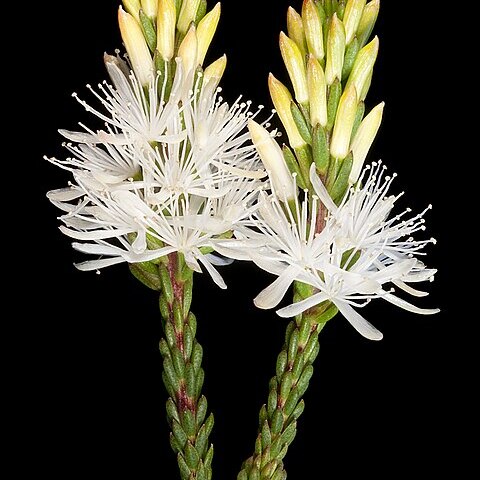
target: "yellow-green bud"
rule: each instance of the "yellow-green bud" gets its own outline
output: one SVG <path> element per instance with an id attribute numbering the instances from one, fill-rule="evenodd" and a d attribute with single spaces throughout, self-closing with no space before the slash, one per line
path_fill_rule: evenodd
<path id="1" fill-rule="evenodd" d="M 302 18 L 300 14 L 293 8 L 289 6 L 287 16 L 287 25 L 288 35 L 297 45 L 300 49 L 304 57 L 306 55 L 307 47 L 305 33 Z"/>
<path id="2" fill-rule="evenodd" d="M 174 0 L 159 0 L 158 6 L 157 27 L 157 49 L 164 60 L 168 61 L 173 58 L 175 50 L 176 26 L 176 9 Z"/>
<path id="3" fill-rule="evenodd" d="M 227 63 L 227 59 L 226 55 L 224 55 L 211 64 L 205 69 L 204 74 L 203 81 L 204 85 L 211 85 L 214 90 L 217 88 L 225 71 Z"/>
<path id="4" fill-rule="evenodd" d="M 355 36 L 363 13 L 364 8 L 366 4 L 366 0 L 349 0 L 346 6 L 343 20 L 345 25 L 346 35 L 346 42 L 348 46 Z"/>
<path id="5" fill-rule="evenodd" d="M 196 28 L 194 24 L 192 24 L 181 44 L 178 51 L 178 56 L 182 59 L 182 63 L 184 71 L 187 74 L 198 66 L 197 55 L 198 57 L 198 43 L 197 39 Z"/>
<path id="6" fill-rule="evenodd" d="M 297 194 L 292 175 L 286 164 L 282 150 L 270 132 L 253 120 L 249 120 L 248 126 L 252 140 L 268 173 L 274 189 L 277 195 L 283 200 L 287 202 L 296 198 Z"/>
<path id="7" fill-rule="evenodd" d="M 215 33 L 218 25 L 221 13 L 221 4 L 217 3 L 215 7 L 200 21 L 197 28 L 198 48 L 198 64 L 202 65 Z"/>
<path id="8" fill-rule="evenodd" d="M 306 146 L 306 143 L 299 132 L 293 117 L 291 110 L 291 105 L 292 97 L 286 86 L 284 85 L 271 74 L 269 76 L 269 89 L 276 110 L 286 130 L 289 139 L 290 145 L 294 150 Z"/>
<path id="9" fill-rule="evenodd" d="M 157 16 L 157 13 L 159 5 L 159 0 L 141 0 L 141 7 L 143 11 L 150 19 L 155 20 Z"/>
<path id="10" fill-rule="evenodd" d="M 372 32 L 378 17 L 380 8 L 380 0 L 371 0 L 365 7 L 358 27 L 357 34 L 361 47 L 367 42 Z"/>
<path id="11" fill-rule="evenodd" d="M 326 70 L 325 72 L 327 84 L 332 85 L 337 78 L 341 82 L 345 55 L 346 45 L 346 35 L 344 26 L 342 21 L 338 19 L 336 12 L 332 18 L 328 33 L 327 46 L 327 55 Z"/>
<path id="12" fill-rule="evenodd" d="M 133 16 L 126 12 L 120 6 L 118 14 L 118 19 L 122 38 L 131 62 L 133 69 L 138 80 L 141 85 L 148 85 L 153 76 L 153 60 L 151 56 L 150 51 L 140 25 Z"/>
<path id="13" fill-rule="evenodd" d="M 352 133 L 357 111 L 358 103 L 358 98 L 355 86 L 352 85 L 345 90 L 340 100 L 336 116 L 330 149 L 332 157 L 336 159 L 342 160 L 347 157 L 350 151 L 350 146 Z"/>
<path id="14" fill-rule="evenodd" d="M 379 47 L 379 40 L 376 36 L 372 41 L 360 50 L 354 64 L 346 87 L 354 85 L 359 96 L 362 97 L 372 73 L 378 55 Z"/>
<path id="15" fill-rule="evenodd" d="M 123 0 L 123 4 L 128 13 L 132 15 L 138 22 L 140 22 L 139 13 L 139 12 L 141 8 L 140 0 Z"/>
<path id="16" fill-rule="evenodd" d="M 178 29 L 182 34 L 186 34 L 189 29 L 191 23 L 195 20 L 199 6 L 200 6 L 201 0 L 184 0 L 180 11 L 177 25 Z"/>
<path id="17" fill-rule="evenodd" d="M 381 124 L 385 104 L 382 102 L 373 109 L 365 118 L 362 122 L 352 142 L 351 147 L 353 154 L 353 167 L 350 174 L 349 180 L 350 184 L 355 184 L 359 178 L 367 155 L 375 139 Z"/>
<path id="18" fill-rule="evenodd" d="M 299 47 L 296 43 L 282 32 L 280 33 L 280 47 L 282 56 L 291 80 L 293 85 L 297 102 L 301 104 L 306 104 L 308 101 L 308 91 L 306 73 L 305 62 Z"/>
<path id="19" fill-rule="evenodd" d="M 325 75 L 321 65 L 314 55 L 310 54 L 309 57 L 307 69 L 307 78 L 309 91 L 311 124 L 315 126 L 319 124 L 323 127 L 327 126 L 328 120 L 327 97 L 327 85 Z"/>
<path id="20" fill-rule="evenodd" d="M 319 60 L 323 59 L 325 55 L 323 40 L 323 33 L 322 22 L 316 5 L 313 0 L 304 0 L 302 14 L 306 39 L 309 51 Z"/>

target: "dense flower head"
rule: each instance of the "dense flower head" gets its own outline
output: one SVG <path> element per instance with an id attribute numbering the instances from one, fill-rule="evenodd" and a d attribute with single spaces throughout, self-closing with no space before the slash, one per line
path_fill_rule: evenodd
<path id="1" fill-rule="evenodd" d="M 266 175 L 246 128 L 248 121 L 259 113 L 250 112 L 251 103 L 238 99 L 232 106 L 223 101 L 215 82 L 203 82 L 201 71 L 184 70 L 181 57 L 176 59 L 176 72 L 171 88 L 166 89 L 168 80 L 159 74 L 143 87 L 120 57 L 106 56 L 106 64 L 112 83 L 103 82 L 97 91 L 89 87 L 104 109 L 95 109 L 83 100 L 78 100 L 86 109 L 105 122 L 106 129 L 96 132 L 84 127 L 85 132 L 59 131 L 69 142 L 65 144 L 71 156 L 64 160 L 48 159 L 53 163 L 71 172 L 74 180 L 68 188 L 50 192 L 47 197 L 63 211 L 61 231 L 76 240 L 73 247 L 81 252 L 101 257 L 76 265 L 83 270 L 93 270 L 123 262 L 135 263 L 155 260 L 170 253 L 181 252 L 192 269 L 200 272 L 202 264 L 222 288 L 226 286 L 212 265 L 224 262 L 211 254 L 216 239 L 228 236 L 238 223 L 253 212 L 259 192 L 264 188 Z"/>
<path id="2" fill-rule="evenodd" d="M 273 308 L 278 305 L 293 282 L 298 281 L 314 287 L 316 293 L 306 299 L 280 309 L 277 313 L 283 317 L 293 317 L 326 302 L 331 302 L 361 334 L 370 339 L 379 340 L 383 335 L 354 309 L 363 307 L 373 299 L 380 298 L 415 313 L 426 314 L 438 313 L 437 309 L 420 309 L 394 294 L 394 287 L 419 298 L 428 294 L 413 288 L 409 284 L 432 280 L 437 271 L 427 268 L 419 259 L 423 248 L 434 240 L 414 240 L 413 235 L 425 229 L 423 216 L 431 207 L 417 215 L 410 216 L 410 209 L 392 217 L 392 211 L 400 195 L 390 195 L 389 191 L 395 176 L 386 176 L 386 167 L 379 162 L 366 167 L 357 185 L 351 188 L 339 206 L 334 203 L 313 165 L 310 172 L 310 178 L 315 194 L 306 193 L 302 201 L 296 200 L 293 205 L 284 202 L 274 193 L 262 192 L 259 197 L 259 206 L 236 231 L 236 239 L 220 241 L 218 250 L 226 256 L 250 261 L 279 277 L 254 300 L 259 308 Z"/>

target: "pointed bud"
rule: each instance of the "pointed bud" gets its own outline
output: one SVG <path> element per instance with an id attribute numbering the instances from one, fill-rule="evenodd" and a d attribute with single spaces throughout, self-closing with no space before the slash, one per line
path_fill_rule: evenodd
<path id="1" fill-rule="evenodd" d="M 303 148 L 306 144 L 306 143 L 301 136 L 292 115 L 291 106 L 292 97 L 286 86 L 279 81 L 271 74 L 269 76 L 269 89 L 276 110 L 285 128 L 289 138 L 290 146 L 294 149 Z"/>
<path id="2" fill-rule="evenodd" d="M 221 13 L 221 4 L 217 3 L 215 7 L 206 15 L 203 18 L 198 25 L 197 29 L 198 47 L 198 64 L 202 65 L 215 33 L 218 25 Z"/>
<path id="3" fill-rule="evenodd" d="M 349 0 L 346 6 L 343 21 L 345 25 L 346 35 L 346 40 L 347 46 L 352 41 L 356 34 L 363 12 L 364 8 L 366 4 L 366 0 Z"/>
<path id="4" fill-rule="evenodd" d="M 346 35 L 344 26 L 341 20 L 340 21 L 335 13 L 332 18 L 329 30 L 327 44 L 327 55 L 326 72 L 325 70 L 327 84 L 332 85 L 337 78 L 340 82 L 342 79 L 342 74 L 344 63 L 346 44 Z"/>
<path id="5" fill-rule="evenodd" d="M 268 173 L 276 193 L 281 199 L 287 201 L 295 199 L 297 194 L 292 175 L 288 168 L 284 158 L 282 150 L 276 141 L 268 131 L 254 120 L 250 120 L 248 126 L 252 140 Z"/>
<path id="6" fill-rule="evenodd" d="M 316 6 L 313 0 L 304 0 L 302 11 L 302 14 L 306 39 L 309 51 L 319 60 L 322 60 L 325 56 L 323 40 L 323 31 L 321 19 Z"/>
<path id="7" fill-rule="evenodd" d="M 180 12 L 177 25 L 178 29 L 182 34 L 186 34 L 189 29 L 191 23 L 195 21 L 196 15 L 201 2 L 201 0 L 184 0 Z"/>
<path id="8" fill-rule="evenodd" d="M 214 90 L 217 88 L 220 82 L 226 68 L 227 63 L 227 59 L 226 55 L 224 55 L 211 64 L 205 69 L 204 74 L 204 85 L 211 84 Z"/>
<path id="9" fill-rule="evenodd" d="M 327 86 L 324 72 L 319 62 L 314 55 L 310 54 L 308 62 L 307 75 L 310 103 L 310 113 L 311 123 L 314 127 L 319 124 L 324 128 L 328 122 L 327 97 Z"/>
<path id="10" fill-rule="evenodd" d="M 198 50 L 198 43 L 197 39 L 196 28 L 194 24 L 192 24 L 181 44 L 178 51 L 178 57 L 182 58 L 182 63 L 185 74 L 187 74 L 198 66 L 197 58 Z"/>
<path id="11" fill-rule="evenodd" d="M 352 132 L 356 116 L 358 104 L 358 99 L 355 87 L 352 85 L 351 87 L 346 89 L 340 100 L 336 116 L 335 124 L 333 132 L 330 150 L 333 158 L 341 160 L 347 157 L 350 151 L 350 145 Z"/>
<path id="12" fill-rule="evenodd" d="M 354 85 L 359 96 L 362 97 L 368 84 L 369 79 L 371 77 L 378 54 L 379 48 L 379 40 L 376 36 L 372 41 L 360 50 L 353 66 L 346 88 L 352 85 Z"/>
<path id="13" fill-rule="evenodd" d="M 371 0 L 365 7 L 358 27 L 357 36 L 359 40 L 361 46 L 365 45 L 369 39 L 374 27 L 378 17 L 380 8 L 380 0 Z"/>
<path id="14" fill-rule="evenodd" d="M 300 15 L 294 8 L 290 7 L 289 6 L 287 16 L 287 27 L 288 35 L 297 45 L 300 49 L 304 57 L 307 51 L 307 47 L 305 34 L 302 17 Z"/>
<path id="15" fill-rule="evenodd" d="M 128 13 L 132 15 L 139 23 L 140 21 L 139 16 L 139 12 L 141 8 L 140 0 L 123 0 L 123 4 Z"/>
<path id="16" fill-rule="evenodd" d="M 293 85 L 297 102 L 301 104 L 306 104 L 308 101 L 308 91 L 305 64 L 302 54 L 297 44 L 282 32 L 280 33 L 280 47 L 282 56 L 291 80 Z"/>
<path id="17" fill-rule="evenodd" d="M 141 85 L 147 85 L 153 77 L 153 61 L 147 44 L 140 25 L 133 16 L 125 12 L 120 6 L 118 16 L 121 35 L 134 70 L 136 76 Z"/>
<path id="18" fill-rule="evenodd" d="M 165 61 L 169 61 L 173 58 L 175 50 L 176 20 L 176 9 L 174 0 L 159 0 L 158 6 L 157 27 L 157 50 Z"/>
<path id="19" fill-rule="evenodd" d="M 367 155 L 375 139 L 381 124 L 385 104 L 382 102 L 373 109 L 365 118 L 362 122 L 352 142 L 351 149 L 353 153 L 353 157 L 354 161 L 352 170 L 350 174 L 350 184 L 355 184 L 359 178 Z"/>
<path id="20" fill-rule="evenodd" d="M 146 15 L 151 19 L 154 20 L 156 19 L 159 4 L 159 0 L 141 0 L 141 7 Z"/>

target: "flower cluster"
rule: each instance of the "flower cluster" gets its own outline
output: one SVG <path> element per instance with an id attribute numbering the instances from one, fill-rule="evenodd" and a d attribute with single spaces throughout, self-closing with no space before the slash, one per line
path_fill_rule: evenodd
<path id="1" fill-rule="evenodd" d="M 71 143 L 64 144 L 72 155 L 65 160 L 49 159 L 55 164 L 71 172 L 74 180 L 68 188 L 49 192 L 48 198 L 63 211 L 61 232 L 77 241 L 72 245 L 77 251 L 100 257 L 77 265 L 80 270 L 95 270 L 122 262 L 135 263 L 153 261 L 174 252 L 180 252 L 191 269 L 201 271 L 202 264 L 220 287 L 226 286 L 214 266 L 226 260 L 212 254 L 217 239 L 229 236 L 238 223 L 250 214 L 266 175 L 246 128 L 248 120 L 256 116 L 250 109 L 250 102 L 237 101 L 231 106 L 223 101 L 218 84 L 225 68 L 224 56 L 204 71 L 201 66 L 218 21 L 219 5 L 203 18 L 196 29 L 191 21 L 176 55 L 173 59 L 172 41 L 166 30 L 175 33 L 175 2 L 159 2 L 167 11 L 158 13 L 159 31 L 157 52 L 163 52 L 158 72 L 153 74 L 155 62 L 148 48 L 147 41 L 135 17 L 120 9 L 119 18 L 125 44 L 129 53 L 130 65 L 117 56 L 105 56 L 105 62 L 112 83 L 100 84 L 97 91 L 89 87 L 104 108 L 97 110 L 74 95 L 86 110 L 104 121 L 107 129 L 97 132 L 84 127 L 85 132 L 60 131 Z M 164 22 L 170 18 L 173 23 L 172 29 Z M 183 22 L 184 11 L 177 22 Z"/>

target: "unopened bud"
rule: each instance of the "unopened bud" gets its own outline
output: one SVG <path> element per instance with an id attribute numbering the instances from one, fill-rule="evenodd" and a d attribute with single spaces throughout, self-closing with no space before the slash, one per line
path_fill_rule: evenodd
<path id="1" fill-rule="evenodd" d="M 306 73 L 305 62 L 299 47 L 296 43 L 282 32 L 280 33 L 280 47 L 282 56 L 291 80 L 293 85 L 297 102 L 301 104 L 306 104 L 308 101 L 308 91 Z"/>
<path id="2" fill-rule="evenodd" d="M 182 34 L 186 34 L 190 27 L 190 24 L 195 21 L 200 4 L 202 0 L 184 0 L 180 11 L 177 25 L 179 30 Z"/>
<path id="3" fill-rule="evenodd" d="M 327 55 L 326 70 L 325 72 L 327 84 L 332 85 L 337 78 L 340 82 L 342 79 L 342 74 L 345 56 L 346 40 L 345 28 L 341 20 L 340 21 L 335 13 L 332 18 L 328 34 L 327 45 Z"/>
<path id="4" fill-rule="evenodd" d="M 327 86 L 324 72 L 318 60 L 311 53 L 308 62 L 307 75 L 310 103 L 310 115 L 311 123 L 314 127 L 319 124 L 323 127 L 327 126 L 328 120 L 327 97 Z"/>
<path id="5" fill-rule="evenodd" d="M 227 59 L 226 55 L 224 55 L 207 67 L 204 72 L 204 85 L 211 85 L 214 91 L 217 88 L 225 71 L 227 63 Z"/>
<path id="6" fill-rule="evenodd" d="M 198 49 L 198 64 L 202 65 L 215 33 L 218 25 L 221 13 L 221 4 L 217 3 L 215 7 L 206 15 L 203 18 L 198 25 L 197 29 Z"/>
<path id="7" fill-rule="evenodd" d="M 365 7 L 358 27 L 357 36 L 361 46 L 365 45 L 369 39 L 374 27 L 378 17 L 380 8 L 380 0 L 371 0 Z"/>
<path id="8" fill-rule="evenodd" d="M 197 38 L 196 29 L 194 24 L 192 24 L 181 44 L 178 51 L 178 56 L 182 59 L 182 63 L 185 74 L 187 74 L 193 70 L 198 66 L 197 56 L 198 48 L 198 43 Z"/>
<path id="9" fill-rule="evenodd" d="M 313 0 L 304 0 L 302 14 L 306 39 L 309 50 L 318 60 L 322 60 L 325 55 L 323 40 L 323 33 L 322 22 L 316 5 Z"/>
<path id="10" fill-rule="evenodd" d="M 366 4 L 366 0 L 349 0 L 346 6 L 344 16 L 344 21 L 346 33 L 346 40 L 347 46 L 352 41 L 356 34 L 363 12 L 364 8 Z"/>
<path id="11" fill-rule="evenodd" d="M 123 4 L 128 13 L 129 13 L 140 23 L 139 12 L 141 8 L 140 0 L 123 0 Z"/>
<path id="12" fill-rule="evenodd" d="M 330 149 L 332 157 L 339 160 L 346 158 L 350 151 L 350 147 L 352 132 L 356 116 L 358 104 L 358 99 L 355 87 L 353 85 L 345 90 L 340 100 L 336 116 Z"/>
<path id="13" fill-rule="evenodd" d="M 165 61 L 169 61 L 173 58 L 175 49 L 176 21 L 176 9 L 174 0 L 159 0 L 158 6 L 157 27 L 157 49 Z"/>
<path id="14" fill-rule="evenodd" d="M 297 45 L 300 49 L 304 57 L 306 55 L 307 47 L 305 33 L 302 18 L 300 14 L 293 8 L 289 6 L 287 16 L 287 25 L 288 35 Z"/>
<path id="15" fill-rule="evenodd" d="M 141 7 L 143 11 L 150 19 L 155 20 L 157 16 L 157 13 L 159 4 L 159 0 L 141 0 Z"/>

